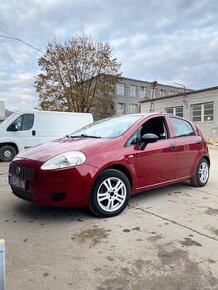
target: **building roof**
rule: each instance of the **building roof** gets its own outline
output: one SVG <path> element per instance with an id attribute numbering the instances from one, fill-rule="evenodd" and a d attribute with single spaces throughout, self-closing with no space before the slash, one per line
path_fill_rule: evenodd
<path id="1" fill-rule="evenodd" d="M 197 90 L 190 91 L 186 91 L 181 93 L 176 94 L 163 97 L 154 98 L 153 100 L 151 99 L 144 100 L 140 101 L 140 103 L 144 103 L 153 101 L 167 99 L 176 97 L 181 96 L 188 95 L 186 94 L 191 95 L 192 95 L 197 93 L 209 91 L 218 89 L 218 86 L 213 86 L 215 87 L 211 87 Z"/>
<path id="2" fill-rule="evenodd" d="M 131 78 L 127 77 L 121 75 L 121 76 L 118 78 L 122 80 L 123 79 L 129 80 L 132 81 L 144 83 L 151 84 L 155 81 L 147 81 L 136 79 Z M 177 86 L 170 85 L 164 84 L 157 82 L 157 85 L 163 86 L 165 87 L 177 89 L 181 89 L 182 91 L 182 88 Z M 187 89 L 188 91 L 192 91 L 191 89 Z"/>

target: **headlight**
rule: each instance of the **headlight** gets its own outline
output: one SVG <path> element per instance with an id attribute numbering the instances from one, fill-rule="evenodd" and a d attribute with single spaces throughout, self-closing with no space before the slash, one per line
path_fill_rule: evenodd
<path id="1" fill-rule="evenodd" d="M 71 151 L 73 152 L 69 152 L 63 153 L 52 158 L 43 164 L 41 167 L 42 170 L 49 170 L 54 169 L 63 168 L 71 166 L 79 165 L 85 162 L 86 161 L 86 157 L 84 153 L 76 151 Z"/>

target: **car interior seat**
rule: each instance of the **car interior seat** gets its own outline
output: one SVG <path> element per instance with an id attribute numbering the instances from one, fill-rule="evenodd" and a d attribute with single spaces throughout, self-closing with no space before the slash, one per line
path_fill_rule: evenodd
<path id="1" fill-rule="evenodd" d="M 162 119 L 152 119 L 148 121 L 142 126 L 141 132 L 141 136 L 142 136 L 147 133 L 152 133 L 158 136 L 159 139 L 164 139 L 167 137 L 163 134 L 165 133 L 164 128 L 164 124 Z"/>

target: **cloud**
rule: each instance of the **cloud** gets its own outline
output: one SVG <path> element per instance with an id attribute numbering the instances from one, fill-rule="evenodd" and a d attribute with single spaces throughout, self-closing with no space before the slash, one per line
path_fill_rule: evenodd
<path id="1" fill-rule="evenodd" d="M 15 111 L 23 108 L 30 109 L 37 104 L 37 97 L 34 91 L 33 87 L 34 75 L 30 73 L 18 73 L 14 74 L 2 73 L 0 71 L 0 100 L 1 100 L 5 101 L 6 107 L 10 110 Z"/>
<path id="2" fill-rule="evenodd" d="M 5 0 L 0 3 L 1 18 L 0 23 L 0 33 L 23 39 L 44 52 L 49 41 L 55 40 L 62 42 L 77 34 L 85 33 L 90 35 L 97 41 L 108 41 L 111 45 L 114 54 L 122 64 L 123 76 L 150 81 L 154 80 L 171 85 L 178 81 L 191 88 L 199 88 L 217 85 L 218 73 L 216 67 L 218 59 L 217 53 L 218 41 L 218 24 L 217 20 L 218 10 L 218 2 L 214 0 L 155 0 L 151 1 L 137 0 L 118 0 L 114 1 L 104 0 L 95 0 L 91 1 L 85 0 L 62 0 L 33 0 L 30 5 L 29 0 Z M 7 39 L 0 38 L 0 99 L 7 99 L 6 103 L 9 108 L 14 108 L 22 103 L 24 107 L 33 107 L 37 101 L 37 96 L 33 87 L 34 76 L 39 72 L 37 61 L 41 54 L 22 43 Z"/>

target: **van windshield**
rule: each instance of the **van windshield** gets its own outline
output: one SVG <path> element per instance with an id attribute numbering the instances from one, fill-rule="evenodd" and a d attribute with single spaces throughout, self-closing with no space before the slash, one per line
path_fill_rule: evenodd
<path id="1" fill-rule="evenodd" d="M 113 138 L 118 137 L 125 133 L 131 126 L 141 118 L 142 118 L 142 115 L 130 115 L 126 116 L 112 118 L 109 118 L 97 121 L 72 133 L 69 137 L 82 137 L 101 138 Z"/>

